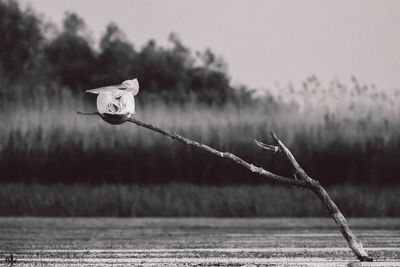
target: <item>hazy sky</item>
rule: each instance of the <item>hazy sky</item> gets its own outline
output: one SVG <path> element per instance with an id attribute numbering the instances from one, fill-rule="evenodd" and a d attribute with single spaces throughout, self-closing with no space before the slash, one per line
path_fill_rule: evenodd
<path id="1" fill-rule="evenodd" d="M 21 0 L 25 3 L 29 3 L 39 14 L 43 14 L 45 19 L 53 21 L 60 25 L 65 11 L 73 11 L 83 17 L 95 40 L 99 39 L 108 23 L 113 22 L 117 23 L 137 49 L 141 48 L 149 39 L 155 39 L 158 44 L 166 44 L 170 32 L 176 32 L 185 45 L 195 51 L 210 47 L 215 53 L 223 56 L 228 63 L 230 76 L 235 83 L 240 82 L 257 88 L 271 88 L 276 81 L 285 84 L 289 81 L 300 82 L 311 74 L 315 74 L 323 81 L 329 81 L 336 77 L 343 81 L 348 81 L 353 73 L 360 81 L 386 88 L 400 88 L 400 1 L 370 0 L 351 1 L 347 0 L 340 1 L 310 0 L 305 1 L 217 0 L 112 0 Z"/>

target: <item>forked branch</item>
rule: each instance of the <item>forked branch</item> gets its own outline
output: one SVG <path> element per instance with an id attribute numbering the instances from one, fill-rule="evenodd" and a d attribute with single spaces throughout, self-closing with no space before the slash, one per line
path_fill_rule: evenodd
<path id="1" fill-rule="evenodd" d="M 309 177 L 300 166 L 292 154 L 278 138 L 275 133 L 271 133 L 278 146 L 267 145 L 255 140 L 257 144 L 263 148 L 263 149 L 275 152 L 282 151 L 294 168 L 296 173 L 300 176 L 300 180 L 296 180 L 280 176 L 249 163 L 240 158 L 235 155 L 228 152 L 221 152 L 206 145 L 181 136 L 178 134 L 161 129 L 150 124 L 144 123 L 133 118 L 128 120 L 128 121 L 142 127 L 149 129 L 167 136 L 173 139 L 178 140 L 188 145 L 197 147 L 222 158 L 226 158 L 231 160 L 255 173 L 265 176 L 270 179 L 286 184 L 306 188 L 310 188 L 321 200 L 327 208 L 328 211 L 340 229 L 349 246 L 357 256 L 360 261 L 372 261 L 372 258 L 367 254 L 362 245 L 351 231 L 343 215 L 319 182 Z"/>
<path id="2" fill-rule="evenodd" d="M 148 129 L 182 142 L 188 145 L 196 147 L 219 157 L 231 160 L 253 172 L 261 175 L 267 178 L 277 182 L 302 188 L 309 188 L 319 197 L 338 226 L 342 234 L 350 247 L 360 261 L 372 261 L 373 259 L 366 252 L 360 242 L 351 231 L 343 215 L 327 193 L 317 180 L 315 180 L 308 176 L 298 163 L 293 155 L 289 150 L 278 138 L 275 133 L 272 133 L 273 138 L 277 144 L 277 146 L 271 145 L 267 145 L 255 140 L 256 144 L 265 150 L 275 152 L 282 152 L 290 162 L 294 169 L 295 173 L 295 177 L 299 177 L 299 179 L 292 179 L 275 174 L 264 169 L 247 162 L 234 154 L 227 152 L 222 152 L 199 142 L 183 137 L 176 133 L 168 131 L 140 121 L 134 118 L 130 118 L 128 121 L 137 125 Z M 79 114 L 86 115 L 95 115 L 99 113 L 86 113 L 78 112 Z"/>
<path id="3" fill-rule="evenodd" d="M 300 178 L 300 180 L 304 181 L 308 184 L 310 189 L 317 195 L 326 207 L 329 213 L 332 217 L 335 222 L 338 226 L 342 234 L 346 240 L 349 246 L 353 251 L 356 255 L 360 261 L 372 261 L 373 259 L 367 253 L 364 249 L 361 243 L 351 231 L 347 223 L 345 218 L 324 188 L 320 184 L 318 181 L 311 178 L 307 174 L 301 167 L 298 163 L 293 155 L 289 150 L 278 138 L 276 134 L 272 131 L 272 136 L 276 143 L 278 144 L 279 148 L 287 158 L 293 167 L 296 173 Z"/>

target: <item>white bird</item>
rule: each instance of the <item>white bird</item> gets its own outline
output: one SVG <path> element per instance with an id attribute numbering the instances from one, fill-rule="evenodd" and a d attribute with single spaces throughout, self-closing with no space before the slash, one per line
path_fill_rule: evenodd
<path id="1" fill-rule="evenodd" d="M 87 90 L 84 92 L 90 93 L 97 94 L 97 108 L 99 113 L 104 120 L 109 123 L 114 124 L 120 124 L 124 122 L 130 118 L 135 112 L 135 104 L 134 97 L 139 91 L 139 84 L 137 79 L 133 79 L 131 80 L 127 80 L 118 85 L 113 85 L 92 89 Z"/>

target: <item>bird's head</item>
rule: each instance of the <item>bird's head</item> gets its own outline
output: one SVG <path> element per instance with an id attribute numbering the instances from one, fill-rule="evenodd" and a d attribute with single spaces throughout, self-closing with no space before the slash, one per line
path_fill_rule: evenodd
<path id="1" fill-rule="evenodd" d="M 126 87 L 126 90 L 130 91 L 133 95 L 134 97 L 139 91 L 139 84 L 137 79 L 133 79 L 131 80 L 124 80 L 126 81 L 122 82 L 122 85 Z"/>

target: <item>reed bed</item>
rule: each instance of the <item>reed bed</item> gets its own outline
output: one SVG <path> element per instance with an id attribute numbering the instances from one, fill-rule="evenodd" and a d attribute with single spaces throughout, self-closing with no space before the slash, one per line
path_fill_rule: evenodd
<path id="1" fill-rule="evenodd" d="M 234 153 L 248 161 L 284 175 L 292 176 L 292 170 L 279 155 L 269 155 L 253 144 L 253 138 L 271 144 L 270 131 L 275 131 L 295 155 L 308 172 L 324 184 L 350 183 L 385 184 L 399 182 L 396 175 L 399 171 L 397 160 L 400 152 L 400 90 L 378 90 L 372 85 L 362 85 L 354 78 L 349 87 L 336 81 L 323 87 L 315 77 L 311 77 L 300 86 L 288 85 L 279 89 L 279 94 L 255 100 L 252 105 L 244 106 L 227 105 L 221 106 L 207 106 L 196 103 L 187 103 L 183 105 L 169 104 L 158 101 L 144 101 L 139 94 L 137 98 L 137 118 L 210 145 L 220 150 Z M 177 182 L 204 184 L 232 184 L 263 183 L 262 178 L 249 174 L 244 169 L 209 155 L 130 124 L 115 126 L 107 124 L 97 117 L 76 115 L 77 110 L 95 110 L 95 102 L 84 95 L 73 95 L 65 91 L 61 94 L 48 97 L 44 94 L 27 99 L 3 102 L 1 106 L 0 120 L 2 125 L 0 132 L 0 172 L 2 182 L 57 183 L 136 183 L 143 184 Z"/>

